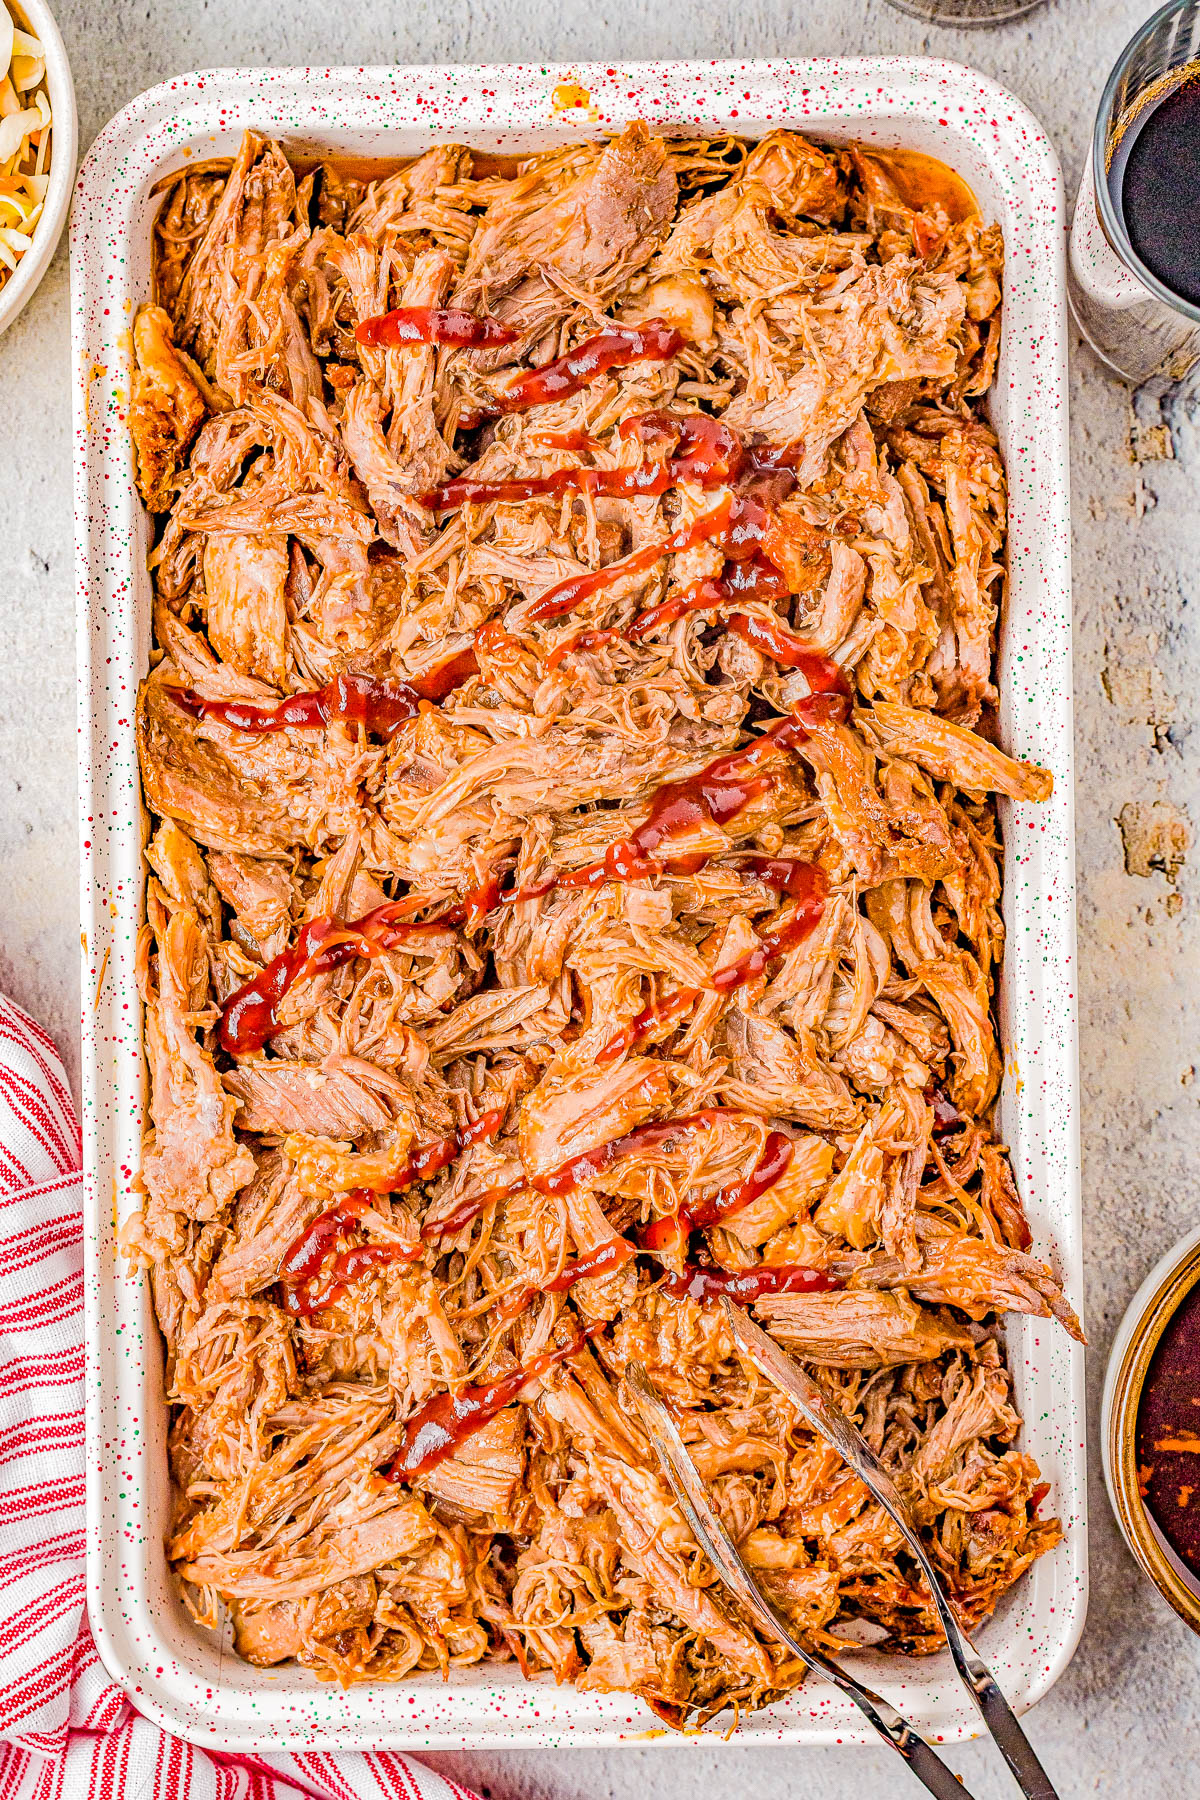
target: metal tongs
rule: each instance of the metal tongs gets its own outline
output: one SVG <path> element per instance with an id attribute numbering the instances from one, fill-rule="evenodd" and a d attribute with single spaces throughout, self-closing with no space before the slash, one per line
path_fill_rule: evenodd
<path id="1" fill-rule="evenodd" d="M 925 1578 L 945 1634 L 955 1668 L 1027 1800 L 1058 1800 L 1056 1792 L 995 1680 L 956 1619 L 944 1589 L 894 1483 L 856 1427 L 830 1402 L 818 1384 L 739 1308 L 725 1298 L 721 1302 L 735 1342 L 792 1401 L 815 1432 L 834 1447 L 896 1524 Z M 963 1783 L 895 1707 L 849 1675 L 833 1659 L 809 1647 L 789 1629 L 754 1580 L 709 1499 L 698 1470 L 669 1411 L 639 1362 L 630 1362 L 625 1374 L 651 1441 L 692 1530 L 725 1584 L 760 1624 L 806 1666 L 830 1682 L 858 1706 L 875 1730 L 902 1756 L 926 1789 L 940 1800 L 972 1800 Z"/>

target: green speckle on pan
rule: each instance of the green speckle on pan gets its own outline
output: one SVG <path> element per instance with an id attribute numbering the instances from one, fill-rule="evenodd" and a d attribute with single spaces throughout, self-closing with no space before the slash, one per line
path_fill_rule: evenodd
<path id="1" fill-rule="evenodd" d="M 138 1165 L 142 1099 L 135 969 L 140 852 L 128 704 L 147 660 L 144 547 L 117 398 L 105 387 L 85 398 L 92 368 L 125 371 L 126 301 L 148 297 L 148 189 L 183 151 L 214 155 L 246 128 L 337 141 L 339 131 L 407 134 L 407 147 L 448 135 L 443 113 L 453 106 L 453 136 L 494 148 L 552 125 L 552 89 L 565 80 L 589 89 L 597 133 L 641 114 L 700 128 L 738 108 L 737 128 L 752 134 L 759 122 L 905 141 L 973 169 L 983 208 L 1004 225 L 1011 260 L 994 412 L 1010 476 L 1011 560 L 999 676 L 1001 736 L 1011 750 L 1049 765 L 1057 783 L 1037 831 L 1025 830 L 1026 808 L 1005 805 L 1008 945 L 1002 987 L 1009 1057 L 1000 1115 L 1040 1252 L 1056 1261 L 1077 1301 L 1081 1260 L 1076 1130 L 1070 623 L 1062 188 L 1053 151 L 1025 107 L 989 80 L 948 62 L 881 57 L 815 61 L 342 70 L 227 71 L 172 80 L 134 100 L 95 140 L 80 178 L 72 228 L 77 576 L 80 652 L 81 816 L 111 828 L 84 832 L 87 942 L 110 945 L 110 972 L 98 1010 L 82 1017 L 88 1201 L 85 1288 L 92 1382 L 87 1400 L 91 1595 L 108 1662 L 138 1694 L 140 1707 L 183 1735 L 243 1754 L 291 1745 L 592 1746 L 639 1739 L 658 1722 L 622 1697 L 523 1685 L 509 1674 L 332 1690 L 302 1671 L 255 1671 L 217 1648 L 178 1619 L 163 1573 L 162 1421 L 153 1394 L 159 1353 L 143 1287 L 120 1272 L 112 1225 L 113 1172 Z M 1009 1698 L 1027 1705 L 1045 1691 L 1073 1648 L 1086 1597 L 1080 1353 L 1023 1319 L 1007 1331 L 1027 1442 L 1051 1481 L 1067 1539 L 1025 1579 L 986 1638 L 988 1658 Z M 865 1742 L 866 1734 L 841 1698 L 812 1682 L 739 1728 L 739 1744 Z M 977 1719 L 958 1689 L 914 1666 L 888 1673 L 879 1684 L 940 1741 L 972 1733 Z M 104 1447 L 126 1438 L 121 1467 Z M 716 1725 L 694 1743 L 719 1743 Z"/>

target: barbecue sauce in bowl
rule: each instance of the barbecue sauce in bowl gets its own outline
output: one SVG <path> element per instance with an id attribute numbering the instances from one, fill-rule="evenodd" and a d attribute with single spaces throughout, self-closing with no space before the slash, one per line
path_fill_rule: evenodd
<path id="1" fill-rule="evenodd" d="M 1109 191 L 1132 248 L 1140 262 L 1175 295 L 1195 306 L 1200 306 L 1200 248 L 1194 223 L 1194 197 L 1200 173 L 1200 66 L 1191 63 L 1189 76 L 1156 100 L 1140 106 L 1120 131 L 1107 172 Z"/>
<path id="2" fill-rule="evenodd" d="M 1194 1579 L 1200 1579 L 1200 1282 L 1189 1291 L 1163 1331 L 1144 1381 L 1137 1415 L 1136 1442 L 1138 1485 L 1147 1509 L 1159 1532 Z"/>

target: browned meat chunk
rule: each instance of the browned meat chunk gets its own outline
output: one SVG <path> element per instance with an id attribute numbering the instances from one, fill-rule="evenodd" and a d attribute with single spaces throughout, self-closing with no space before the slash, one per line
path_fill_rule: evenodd
<path id="1" fill-rule="evenodd" d="M 136 316 L 133 333 L 135 362 L 129 424 L 136 452 L 138 489 L 151 512 L 166 512 L 174 498 L 188 448 L 206 414 L 206 405 L 196 382 L 174 345 L 170 318 L 160 306 L 143 306 Z"/>

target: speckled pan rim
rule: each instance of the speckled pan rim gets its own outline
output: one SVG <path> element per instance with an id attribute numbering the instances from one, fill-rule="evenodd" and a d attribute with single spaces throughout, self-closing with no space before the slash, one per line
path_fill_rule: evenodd
<path id="1" fill-rule="evenodd" d="M 120 1270 L 114 1242 L 137 1155 L 144 1081 L 133 965 L 142 894 L 141 819 L 130 715 L 149 636 L 144 522 L 133 493 L 126 419 L 131 304 L 145 295 L 144 192 L 157 173 L 249 126 L 357 149 L 390 130 L 427 143 L 446 135 L 488 146 L 592 135 L 632 117 L 756 133 L 778 123 L 930 149 L 966 171 L 1008 236 L 1005 352 L 992 401 L 1010 473 L 1009 592 L 1000 652 L 1001 726 L 1006 745 L 1055 769 L 1056 795 L 1046 806 L 1005 805 L 1007 951 L 999 998 L 1006 1060 L 1000 1115 L 1041 1253 L 1053 1260 L 1078 1308 L 1082 1266 L 1078 1162 L 1069 573 L 1062 186 L 1054 150 L 1025 106 L 988 79 L 954 64 L 895 57 L 838 61 L 198 72 L 135 99 L 99 136 L 79 177 L 72 230 L 81 763 L 84 1111 L 87 1249 L 89 1609 L 103 1660 L 143 1712 L 184 1736 L 224 1748 L 596 1746 L 667 1738 L 641 1702 L 489 1676 L 340 1690 L 232 1663 L 183 1620 L 165 1582 L 161 1541 L 163 1455 L 158 1353 L 144 1284 Z M 982 1649 L 1017 1707 L 1031 1706 L 1057 1679 L 1077 1644 L 1087 1601 L 1082 1354 L 1045 1320 L 1010 1318 L 1006 1335 L 1029 1445 L 1052 1480 L 1065 1543 L 1035 1566 L 981 1637 Z M 868 1678 L 937 1741 L 975 1735 L 977 1721 L 942 1658 L 919 1664 L 869 1659 Z M 743 1723 L 736 1743 L 867 1742 L 857 1718 L 831 1691 L 813 1686 Z M 552 96 L 562 82 L 588 89 L 588 108 L 555 109 Z M 671 1743 L 719 1742 L 718 1727 Z"/>

